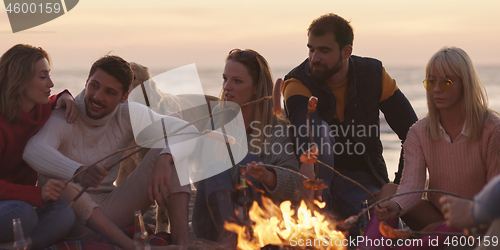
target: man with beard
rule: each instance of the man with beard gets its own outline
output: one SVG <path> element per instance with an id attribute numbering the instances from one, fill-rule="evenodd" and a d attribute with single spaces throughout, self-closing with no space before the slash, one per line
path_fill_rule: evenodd
<path id="1" fill-rule="evenodd" d="M 308 29 L 308 39 L 309 57 L 286 76 L 283 91 L 286 112 L 296 131 L 297 154 L 301 154 L 310 147 L 311 143 L 305 123 L 308 111 L 308 100 L 310 96 L 318 97 L 317 111 L 311 114 L 311 124 L 314 143 L 318 145 L 319 153 L 318 159 L 327 164 L 334 167 L 341 173 L 357 181 L 372 192 L 377 192 L 384 184 L 389 182 L 387 170 L 382 154 L 383 147 L 380 140 L 379 109 L 383 112 L 388 123 L 403 142 L 409 128 L 417 119 L 415 112 L 406 98 L 378 60 L 351 55 L 353 48 L 353 31 L 348 21 L 337 15 L 331 13 L 322 16 L 312 22 Z M 360 209 L 362 201 L 369 199 L 369 195 L 356 186 L 334 174 L 331 170 L 320 166 L 317 174 L 329 188 L 322 190 L 321 199 L 327 203 L 327 208 L 342 218 L 357 214 Z M 401 176 L 403 165 L 402 150 L 399 167 L 394 181 L 398 183 Z M 351 234 L 360 232 L 353 228 Z"/>
<path id="2" fill-rule="evenodd" d="M 134 210 L 145 212 L 155 200 L 161 206 L 166 205 L 171 221 L 173 240 L 175 244 L 187 246 L 189 238 L 188 225 L 188 206 L 190 194 L 190 185 L 180 186 L 170 149 L 174 152 L 174 147 L 184 146 L 182 141 L 175 143 L 181 136 L 169 138 L 170 148 L 151 148 L 139 166 L 118 188 L 113 185 L 118 173 L 118 166 L 106 172 L 105 167 L 121 158 L 123 154 L 117 154 L 94 166 L 92 164 L 119 150 L 126 148 L 134 138 L 132 123 L 141 119 L 128 111 L 142 108 L 149 115 L 146 107 L 136 103 L 128 103 L 129 87 L 133 80 L 133 72 L 129 63 L 117 56 L 104 56 L 93 64 L 84 89 L 75 99 L 79 114 L 79 122 L 68 127 L 63 112 L 54 111 L 46 124 L 28 143 L 23 156 L 26 162 L 40 173 L 39 185 L 43 183 L 50 177 L 66 181 L 76 176 L 74 180 L 77 184 L 70 182 L 59 198 L 69 203 L 83 187 L 90 187 L 73 205 L 77 219 L 73 228 L 66 238 L 73 239 L 86 239 L 96 234 L 102 235 L 110 242 L 124 249 L 135 249 L 133 240 L 127 237 L 119 228 L 134 225 Z M 167 134 L 173 128 L 187 123 L 174 117 L 163 117 Z M 176 154 L 176 164 L 191 153 L 193 148 L 187 147 L 182 150 L 184 154 Z M 193 133 L 198 131 L 191 125 L 179 133 Z"/>

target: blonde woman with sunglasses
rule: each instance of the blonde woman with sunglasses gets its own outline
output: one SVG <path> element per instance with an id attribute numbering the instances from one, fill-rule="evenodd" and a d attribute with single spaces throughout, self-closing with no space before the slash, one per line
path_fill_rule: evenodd
<path id="1" fill-rule="evenodd" d="M 468 55 L 462 49 L 454 47 L 444 47 L 432 56 L 426 67 L 426 78 L 424 82 L 429 112 L 427 116 L 416 123 L 409 131 L 404 145 L 405 165 L 400 187 L 390 183 L 382 188 L 380 197 L 384 198 L 392 194 L 424 189 L 428 178 L 428 189 L 435 189 L 450 192 L 471 198 L 479 192 L 487 182 L 500 173 L 500 120 L 497 114 L 488 108 L 486 91 Z M 380 205 L 375 211 L 375 215 L 368 225 L 366 236 L 373 238 L 379 237 L 378 228 L 379 221 L 385 221 L 395 228 L 399 215 L 412 230 L 422 231 L 459 231 L 446 226 L 443 215 L 440 210 L 448 204 L 440 204 L 439 199 L 444 195 L 436 193 L 428 193 L 426 199 L 422 199 L 422 193 L 396 197 Z M 431 240 L 439 238 L 435 235 L 430 237 L 423 237 L 423 247 L 428 249 Z M 441 245 L 447 237 L 439 237 Z"/>

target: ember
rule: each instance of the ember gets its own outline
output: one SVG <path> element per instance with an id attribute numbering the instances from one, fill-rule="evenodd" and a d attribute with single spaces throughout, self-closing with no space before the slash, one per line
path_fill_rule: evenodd
<path id="1" fill-rule="evenodd" d="M 279 207 L 273 203 L 270 199 L 263 197 L 264 209 L 259 206 L 257 202 L 254 202 L 250 210 L 249 215 L 253 223 L 247 227 L 232 223 L 226 223 L 225 228 L 238 234 L 238 249 L 247 250 L 259 249 L 269 244 L 277 246 L 290 246 L 306 248 L 306 244 L 302 246 L 292 243 L 301 240 L 304 242 L 318 242 L 326 238 L 332 243 L 334 238 L 341 240 L 345 238 L 342 232 L 335 230 L 335 222 L 328 219 L 318 211 L 312 211 L 308 209 L 306 204 L 303 200 L 296 212 L 293 208 L 290 201 L 282 202 Z M 334 244 L 320 244 L 314 246 L 318 249 L 347 249 L 343 246 L 337 246 Z M 315 201 L 316 205 L 323 208 L 325 204 Z"/>

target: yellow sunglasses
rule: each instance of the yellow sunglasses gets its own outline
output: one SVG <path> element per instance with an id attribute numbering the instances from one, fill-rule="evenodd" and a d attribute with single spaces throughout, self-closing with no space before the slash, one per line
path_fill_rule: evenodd
<path id="1" fill-rule="evenodd" d="M 433 80 L 429 79 L 425 79 L 423 82 L 426 90 L 433 90 L 435 87 L 437 82 L 439 84 L 440 88 L 444 91 L 448 91 L 452 90 L 453 86 L 453 82 L 449 79 Z"/>

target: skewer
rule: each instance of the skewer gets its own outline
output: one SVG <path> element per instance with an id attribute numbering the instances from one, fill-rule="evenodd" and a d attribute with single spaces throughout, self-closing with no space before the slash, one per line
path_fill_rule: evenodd
<path id="1" fill-rule="evenodd" d="M 375 202 L 366 209 L 362 210 L 358 215 L 354 215 L 348 218 L 343 222 L 339 224 L 337 224 L 337 227 L 343 231 L 347 231 L 348 230 L 358 221 L 359 217 L 363 215 L 363 213 L 367 212 L 367 213 L 376 206 L 382 203 L 395 197 L 402 196 L 415 193 L 424 193 L 429 192 L 440 193 L 449 195 L 461 198 L 463 199 L 472 200 L 471 198 L 452 193 L 445 191 L 432 189 L 428 189 L 426 190 L 415 190 L 396 194 L 389 196 Z M 423 235 L 424 233 L 425 232 L 413 231 L 415 232 L 411 231 L 415 234 L 419 234 Z M 452 235 L 456 235 L 458 234 L 454 234 Z M 391 229 L 394 230 L 396 229 Z"/>
<path id="2" fill-rule="evenodd" d="M 104 169 L 107 171 L 111 170 L 114 166 L 126 159 L 143 149 L 142 147 L 138 149 L 137 149 L 123 157 L 114 162 Z M 68 207 L 69 209 L 76 201 L 89 187 L 87 186 L 88 187 L 83 187 L 81 191 L 77 194 L 69 204 Z M 98 163 L 93 164 L 94 165 Z M 80 171 L 83 172 L 85 171 Z"/>
<path id="3" fill-rule="evenodd" d="M 169 136 L 179 135 L 178 132 L 204 119 L 213 117 L 221 114 L 231 110 L 264 101 L 273 99 L 273 95 L 263 97 L 257 100 L 251 101 L 244 104 L 233 107 L 227 108 L 211 114 L 203 116 L 199 118 L 187 123 L 174 131 L 168 135 L 150 140 L 156 142 Z M 75 179 L 75 177 L 82 173 L 85 170 L 107 159 L 112 156 L 124 151 L 138 147 L 140 148 L 127 155 L 116 161 L 105 169 L 108 171 L 117 164 L 126 159 L 132 155 L 140 151 L 143 147 L 138 145 L 134 145 L 117 151 L 103 158 L 91 165 L 87 167 L 82 171 L 76 174 L 66 182 L 66 184 Z M 89 187 L 84 187 L 74 199 L 70 202 L 69 207 L 71 207 L 74 203 Z M 214 131 L 205 131 L 199 134 L 205 135 L 210 138 L 212 137 Z M 234 138 L 230 139 L 228 137 L 228 141 L 231 145 L 231 142 L 235 142 Z M 225 135 L 223 136 L 230 137 L 229 135 Z M 281 86 L 281 82 L 277 85 Z M 281 81 L 281 79 L 278 80 Z"/>

